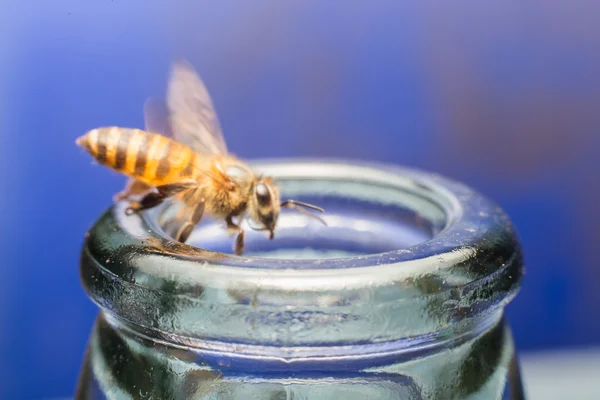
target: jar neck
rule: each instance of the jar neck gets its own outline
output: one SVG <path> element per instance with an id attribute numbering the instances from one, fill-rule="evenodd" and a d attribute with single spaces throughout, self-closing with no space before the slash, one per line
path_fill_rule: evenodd
<path id="1" fill-rule="evenodd" d="M 298 397 L 345 398 L 344 393 L 352 393 L 351 399 L 374 398 L 419 398 L 445 399 L 452 398 L 468 398 L 477 392 L 481 398 L 496 398 L 505 386 L 506 372 L 511 367 L 514 354 L 511 335 L 502 320 L 492 321 L 492 315 L 487 322 L 492 323 L 487 329 L 481 324 L 466 335 L 438 341 L 432 346 L 410 345 L 400 352 L 392 343 L 369 346 L 332 347 L 319 354 L 301 349 L 272 349 L 266 351 L 256 346 L 232 346 L 228 348 L 209 348 L 211 344 L 202 341 L 203 347 L 175 344 L 179 339 L 159 339 L 155 332 L 142 333 L 101 313 L 90 342 L 88 367 L 94 378 L 83 390 L 99 390 L 114 397 L 135 398 L 149 394 L 163 398 L 166 393 L 183 393 L 192 398 L 203 398 L 209 393 L 226 393 L 233 398 L 248 399 L 254 393 L 266 398 L 279 398 L 290 390 Z M 294 354 L 296 350 L 304 353 Z"/>
<path id="2" fill-rule="evenodd" d="M 246 370 L 249 368 L 262 371 L 283 371 L 291 368 L 295 371 L 314 371 L 319 369 L 340 371 L 346 369 L 350 371 L 358 370 L 367 365 L 371 367 L 388 365 L 393 362 L 404 362 L 461 347 L 466 343 L 475 341 L 499 326 L 503 318 L 502 310 L 493 313 L 479 316 L 457 324 L 451 328 L 425 335 L 405 337 L 393 341 L 357 343 L 348 345 L 294 346 L 296 347 L 278 346 L 272 342 L 270 346 L 242 343 L 234 343 L 185 337 L 175 335 L 140 326 L 121 320 L 109 314 L 103 314 L 101 324 L 111 328 L 130 341 L 144 343 L 152 343 L 152 347 L 159 345 L 169 349 L 173 347 L 196 354 L 205 364 L 224 366 L 234 369 Z"/>

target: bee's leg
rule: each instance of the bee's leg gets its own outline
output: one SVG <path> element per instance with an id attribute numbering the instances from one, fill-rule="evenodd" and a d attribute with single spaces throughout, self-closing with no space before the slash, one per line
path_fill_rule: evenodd
<path id="1" fill-rule="evenodd" d="M 205 203 L 204 199 L 200 199 L 194 208 L 189 220 L 185 221 L 178 231 L 175 235 L 174 239 L 180 242 L 185 243 L 192 231 L 195 226 L 199 223 L 202 218 L 204 211 L 205 207 Z"/>
<path id="2" fill-rule="evenodd" d="M 235 242 L 234 246 L 234 250 L 236 255 L 242 255 L 244 248 L 244 230 L 238 225 L 233 222 L 231 215 L 226 218 L 227 228 L 238 232 Z"/>
<path id="3" fill-rule="evenodd" d="M 197 187 L 197 183 L 193 181 L 185 181 L 185 182 L 156 186 L 156 191 L 153 191 L 147 194 L 138 202 L 132 202 L 131 206 L 125 211 L 129 214 L 146 209 L 152 208 L 162 203 L 166 199 L 184 190 L 188 190 Z"/>
<path id="4" fill-rule="evenodd" d="M 149 190 L 151 187 L 140 181 L 132 178 L 128 180 L 125 188 L 114 196 L 115 201 L 127 199 L 131 196 L 139 195 Z"/>

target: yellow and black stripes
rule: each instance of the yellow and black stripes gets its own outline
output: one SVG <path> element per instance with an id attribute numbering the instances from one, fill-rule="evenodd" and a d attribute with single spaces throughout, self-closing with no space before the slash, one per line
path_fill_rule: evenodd
<path id="1" fill-rule="evenodd" d="M 101 164 L 153 186 L 180 181 L 181 179 L 192 177 L 194 172 L 195 155 L 190 148 L 161 135 L 146 132 L 141 130 L 113 127 L 94 129 L 78 139 L 77 144 L 85 149 Z"/>
<path id="2" fill-rule="evenodd" d="M 127 160 L 127 151 L 129 144 L 131 136 L 131 131 L 127 130 L 121 130 L 117 143 L 116 155 L 115 156 L 114 168 L 119 171 L 123 171 L 125 169 Z"/>
<path id="3" fill-rule="evenodd" d="M 138 177 L 145 178 L 146 172 L 146 168 L 149 150 L 150 150 L 153 137 L 148 134 L 140 136 L 139 143 L 136 147 L 135 152 L 135 161 L 133 173 Z M 129 150 L 134 150 L 133 148 Z"/>
<path id="4" fill-rule="evenodd" d="M 171 160 L 170 162 L 171 157 L 172 141 L 168 140 L 165 146 L 162 146 L 162 152 L 158 158 L 158 163 L 155 174 L 156 179 L 163 180 L 168 176 L 171 171 Z"/>

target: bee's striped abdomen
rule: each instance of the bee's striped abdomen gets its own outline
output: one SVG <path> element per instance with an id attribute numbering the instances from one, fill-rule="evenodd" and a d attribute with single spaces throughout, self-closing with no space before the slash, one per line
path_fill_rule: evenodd
<path id="1" fill-rule="evenodd" d="M 144 135 L 139 131 L 131 129 L 125 129 L 114 127 L 102 128 L 91 130 L 85 135 L 77 139 L 77 144 L 85 149 L 101 164 L 112 168 L 120 172 L 126 172 L 127 162 L 133 140 L 132 137 Z"/>
<path id="2" fill-rule="evenodd" d="M 77 140 L 77 144 L 84 148 L 100 163 L 152 186 L 179 181 L 183 178 L 190 177 L 190 168 L 193 164 L 194 153 L 190 148 L 163 136 L 136 129 L 110 127 L 92 130 Z"/>

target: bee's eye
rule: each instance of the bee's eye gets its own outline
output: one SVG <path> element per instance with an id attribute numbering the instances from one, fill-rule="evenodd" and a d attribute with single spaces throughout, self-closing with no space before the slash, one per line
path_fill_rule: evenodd
<path id="1" fill-rule="evenodd" d="M 267 186 L 263 183 L 258 183 L 255 188 L 255 192 L 257 200 L 260 206 L 264 206 L 262 207 L 269 206 L 271 203 L 271 194 Z"/>

